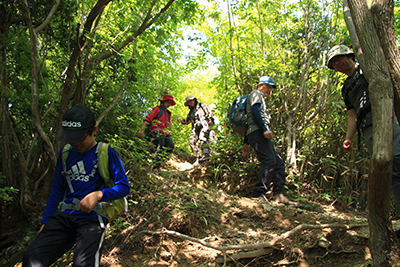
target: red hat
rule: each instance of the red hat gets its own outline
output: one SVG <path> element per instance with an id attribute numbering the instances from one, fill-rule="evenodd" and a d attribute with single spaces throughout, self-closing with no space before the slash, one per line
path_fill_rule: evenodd
<path id="1" fill-rule="evenodd" d="M 163 98 L 158 100 L 160 101 L 164 101 L 168 100 L 172 101 L 172 106 L 176 105 L 175 101 L 173 100 L 173 96 L 169 95 L 170 94 L 165 94 Z"/>

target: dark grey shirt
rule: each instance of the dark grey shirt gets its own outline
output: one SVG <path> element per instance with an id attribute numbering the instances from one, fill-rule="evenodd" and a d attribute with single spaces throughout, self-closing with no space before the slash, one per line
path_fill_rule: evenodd
<path id="1" fill-rule="evenodd" d="M 260 113 L 263 120 L 263 122 L 267 129 L 270 129 L 270 121 L 271 117 L 269 113 L 266 109 L 265 101 L 264 100 L 263 95 L 260 91 L 256 90 L 253 90 L 249 95 L 246 102 L 247 124 L 248 122 L 247 129 L 247 135 L 259 129 L 260 129 L 257 125 L 254 120 L 254 115 L 253 117 L 251 106 L 255 104 L 260 104 Z"/>

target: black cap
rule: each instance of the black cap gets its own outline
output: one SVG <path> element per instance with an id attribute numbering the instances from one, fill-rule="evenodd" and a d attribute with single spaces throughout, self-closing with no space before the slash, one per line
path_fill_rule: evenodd
<path id="1" fill-rule="evenodd" d="M 78 142 L 82 140 L 86 134 L 88 129 L 96 124 L 94 113 L 92 112 L 90 108 L 83 106 L 77 105 L 66 111 L 63 115 L 62 122 L 62 126 L 63 130 L 57 140 L 64 142 L 73 143 Z"/>

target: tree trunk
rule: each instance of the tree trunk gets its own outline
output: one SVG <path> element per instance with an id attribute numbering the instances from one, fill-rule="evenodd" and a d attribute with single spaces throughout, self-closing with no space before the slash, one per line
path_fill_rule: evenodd
<path id="1" fill-rule="evenodd" d="M 12 138 L 10 132 L 11 127 L 9 118 L 8 113 L 8 92 L 9 88 L 7 87 L 6 60 L 6 42 L 8 38 L 8 25 L 4 24 L 0 26 L 0 84 L 0 142 L 1 160 L 1 164 L 2 176 L 0 180 L 4 180 L 3 181 L 6 187 L 13 185 L 13 172 L 14 168 L 12 168 L 13 164 L 12 158 L 12 144 L 11 140 Z M 0 238 L 2 235 L 2 206 L 0 206 Z M 3 203 L 1 200 L 1 204 Z"/>
<path id="2" fill-rule="evenodd" d="M 393 86 L 394 96 L 394 106 L 396 117 L 400 120 L 400 53 L 396 43 L 397 40 L 394 25 L 394 2 L 389 0 L 373 0 L 371 7 L 371 11 L 374 21 L 375 28 L 379 38 L 387 63 L 389 70 L 390 75 Z"/>
<path id="3" fill-rule="evenodd" d="M 56 164 L 56 155 L 54 151 L 54 148 L 48 137 L 48 135 L 44 132 L 41 124 L 41 120 L 39 112 L 39 94 L 38 89 L 39 71 L 39 67 L 37 51 L 37 42 L 36 33 L 33 27 L 30 15 L 28 4 L 26 0 L 23 0 L 23 8 L 25 9 L 26 21 L 28 25 L 29 31 L 31 48 L 32 70 L 32 105 L 31 103 L 32 110 L 33 122 L 41 140 L 42 140 L 45 146 L 46 151 L 49 156 L 51 166 L 54 171 Z"/>
<path id="4" fill-rule="evenodd" d="M 236 67 L 235 54 L 233 46 L 233 32 L 232 23 L 233 17 L 229 2 L 229 0 L 227 2 L 228 13 L 229 23 L 229 28 L 230 44 L 230 48 L 232 64 L 232 71 L 235 79 L 235 83 L 237 88 L 241 95 L 242 94 L 243 94 L 241 87 L 238 81 L 237 72 Z"/>
<path id="5" fill-rule="evenodd" d="M 264 62 L 266 58 L 265 45 L 264 31 L 262 23 L 262 17 L 259 4 L 259 1 L 257 0 L 256 3 L 257 12 L 259 21 L 260 34 L 261 46 L 261 51 Z"/>
<path id="6" fill-rule="evenodd" d="M 398 249 L 394 239 L 395 238 L 391 227 L 390 214 L 390 199 L 391 195 L 390 191 L 392 168 L 393 124 L 393 92 L 392 85 L 386 62 L 379 41 L 378 36 L 375 30 L 372 16 L 368 9 L 367 3 L 363 0 L 349 0 L 349 5 L 352 19 L 353 19 L 356 31 L 364 56 L 366 66 L 360 65 L 368 79 L 369 85 L 369 94 L 371 102 L 373 118 L 373 152 L 371 158 L 369 174 L 368 197 L 368 214 L 370 229 L 370 248 L 373 259 L 374 266 L 392 266 L 398 260 L 396 254 Z"/>

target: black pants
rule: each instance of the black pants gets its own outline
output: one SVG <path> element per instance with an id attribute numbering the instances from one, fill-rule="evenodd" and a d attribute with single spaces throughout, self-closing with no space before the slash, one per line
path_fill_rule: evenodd
<path id="1" fill-rule="evenodd" d="M 42 231 L 37 236 L 33 242 L 28 248 L 23 257 L 23 267 L 36 267 L 49 266 L 52 264 L 76 244 L 74 250 L 73 267 L 90 266 L 99 266 L 101 255 L 101 249 L 104 238 L 105 229 L 101 227 L 98 218 L 77 218 L 71 215 L 56 211 L 51 216 L 46 223 Z"/>
<path id="2" fill-rule="evenodd" d="M 264 137 L 260 129 L 247 135 L 247 139 L 255 151 L 259 160 L 261 163 L 261 165 L 258 176 L 252 195 L 252 197 L 259 197 L 265 194 L 268 190 L 269 185 L 272 181 L 274 195 L 282 193 L 285 193 L 285 186 L 286 182 L 285 167 L 284 163 L 277 151 L 271 140 Z"/>
<path id="3" fill-rule="evenodd" d="M 161 163 L 173 150 L 174 149 L 174 145 L 172 140 L 170 136 L 159 132 L 153 135 L 153 143 L 156 147 L 156 151 L 154 155 L 154 163 L 153 168 L 160 168 L 161 164 Z"/>

